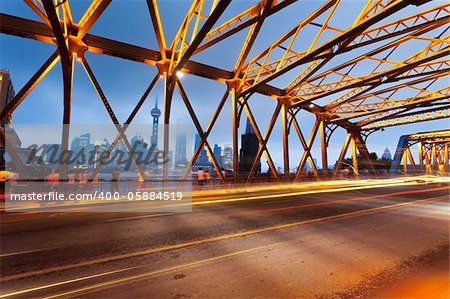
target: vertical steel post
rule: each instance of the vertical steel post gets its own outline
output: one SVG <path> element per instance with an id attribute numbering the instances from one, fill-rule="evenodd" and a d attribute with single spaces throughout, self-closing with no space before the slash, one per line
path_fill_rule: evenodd
<path id="1" fill-rule="evenodd" d="M 64 92 L 63 123 L 62 133 L 61 148 L 62 161 L 64 161 L 60 166 L 60 180 L 67 180 L 68 170 L 68 166 L 66 162 L 68 161 L 68 157 L 64 156 L 67 154 L 69 147 L 69 139 L 70 131 L 71 115 L 72 93 L 73 82 L 73 78 L 74 62 L 73 55 L 69 55 L 70 59 L 70 67 L 66 68 L 63 65 L 64 88 Z"/>
<path id="2" fill-rule="evenodd" d="M 171 104 L 174 90 L 174 86 L 173 77 L 166 72 L 163 73 L 164 87 L 164 118 L 163 139 L 163 143 L 164 155 L 168 156 L 169 150 L 169 135 L 170 127 L 169 129 L 170 118 Z M 163 168 L 163 182 L 165 183 L 168 179 L 169 163 L 164 163 Z M 176 163 L 176 161 L 173 162 Z"/>
<path id="3" fill-rule="evenodd" d="M 444 171 L 447 172 L 449 171 L 449 143 L 447 143 L 449 142 L 445 143 L 444 148 Z"/>
<path id="4" fill-rule="evenodd" d="M 413 171 L 414 174 L 416 171 L 416 167 L 414 159 L 411 152 L 410 147 L 408 147 L 406 151 L 407 156 L 409 160 L 411 167 Z"/>
<path id="5" fill-rule="evenodd" d="M 403 153 L 403 166 L 404 174 L 408 174 L 408 169 L 407 165 L 408 163 L 407 156 L 407 152 L 409 148 L 406 148 L 404 152 Z"/>
<path id="6" fill-rule="evenodd" d="M 357 156 L 357 152 L 356 137 L 354 136 L 352 136 L 352 161 L 356 180 L 359 176 L 358 163 Z"/>
<path id="7" fill-rule="evenodd" d="M 432 170 L 437 171 L 438 169 L 437 152 L 436 148 L 436 144 L 434 142 L 431 146 L 432 156 Z"/>
<path id="8" fill-rule="evenodd" d="M 327 147 L 326 124 L 326 120 L 322 119 L 321 117 L 320 123 L 320 127 L 319 127 L 321 138 L 321 147 L 322 167 L 322 172 L 323 176 L 327 177 L 328 173 L 328 166 Z"/>
<path id="9" fill-rule="evenodd" d="M 231 88 L 230 93 L 231 93 L 232 117 L 232 134 L 233 156 L 233 176 L 236 184 L 236 182 L 237 182 L 239 169 L 238 162 L 238 129 L 239 125 L 238 112 L 238 102 L 236 96 L 236 90 L 233 88 Z"/>
<path id="10" fill-rule="evenodd" d="M 420 174 L 424 173 L 423 172 L 423 161 L 424 157 L 423 156 L 423 147 L 422 142 L 419 141 L 418 144 L 418 150 L 419 162 Z"/>
<path id="11" fill-rule="evenodd" d="M 283 103 L 281 109 L 282 109 L 281 114 L 282 112 L 282 128 L 283 150 L 284 171 L 285 179 L 289 181 L 290 175 L 289 154 L 289 142 L 288 137 L 289 133 L 288 122 L 288 111 L 289 107 L 287 103 L 285 103 L 287 102 Z"/>
<path id="12" fill-rule="evenodd" d="M 430 145 L 427 145 L 427 147 L 424 146 L 423 148 L 425 149 L 425 153 L 424 158 L 425 156 L 425 162 L 426 174 L 431 174 L 432 172 L 432 160 L 431 162 L 432 156 L 432 149 Z"/>

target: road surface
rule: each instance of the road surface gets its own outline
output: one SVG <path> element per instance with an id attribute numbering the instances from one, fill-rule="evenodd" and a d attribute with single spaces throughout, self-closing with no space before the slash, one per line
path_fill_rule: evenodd
<path id="1" fill-rule="evenodd" d="M 30 212 L 1 215 L 1 298 L 203 298 L 207 297 L 222 298 L 339 298 L 385 296 L 396 296 L 400 294 L 425 294 L 432 298 L 448 298 L 449 184 L 394 185 L 368 189 L 348 188 L 334 192 L 316 192 L 294 195 L 290 192 L 274 192 L 273 196 L 264 191 L 243 195 L 236 192 L 222 201 L 209 195 L 199 198 L 191 213 L 42 213 Z"/>

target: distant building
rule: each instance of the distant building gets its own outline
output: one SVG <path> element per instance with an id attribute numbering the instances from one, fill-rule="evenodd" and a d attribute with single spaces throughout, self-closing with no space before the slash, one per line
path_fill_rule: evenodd
<path id="1" fill-rule="evenodd" d="M 119 140 L 116 145 L 115 150 L 119 150 L 123 152 L 126 152 L 127 150 L 126 146 L 125 145 L 123 140 Z"/>
<path id="2" fill-rule="evenodd" d="M 250 172 L 258 150 L 259 146 L 259 142 L 253 128 L 250 123 L 249 119 L 247 119 L 245 134 L 241 135 L 241 144 L 239 164 L 239 173 L 248 173 Z M 261 173 L 261 165 L 260 161 L 257 161 L 257 166 L 256 171 Z"/>
<path id="3" fill-rule="evenodd" d="M 15 95 L 15 91 L 10 77 L 10 73 L 8 71 L 4 70 L 0 70 L 0 108 L 1 110 L 5 109 L 9 102 L 13 99 Z M 12 116 L 9 116 L 6 121 L 5 124 L 11 124 L 12 118 Z"/>
<path id="4" fill-rule="evenodd" d="M 106 138 L 102 139 L 104 140 L 97 140 L 95 141 L 93 146 L 95 150 L 93 151 L 94 159 L 95 163 L 94 163 L 93 167 L 97 167 L 97 161 L 101 161 L 102 157 L 101 156 L 102 153 L 106 152 L 109 148 L 110 144 Z"/>
<path id="5" fill-rule="evenodd" d="M 112 166 L 116 168 L 118 167 L 121 168 L 119 167 L 123 166 L 118 163 L 121 162 L 125 161 L 129 158 L 129 154 L 127 149 L 122 139 L 116 144 L 115 148 L 114 148 L 111 156 L 114 157 L 114 161 L 112 162 Z"/>
<path id="6" fill-rule="evenodd" d="M 197 158 L 196 163 L 199 164 L 205 164 L 210 163 L 209 158 L 207 154 L 207 152 L 203 147 L 202 150 L 200 152 L 199 156 Z"/>
<path id="7" fill-rule="evenodd" d="M 79 155 L 78 154 L 82 151 L 84 151 L 86 159 L 85 158 L 85 163 L 81 163 L 81 159 L 76 159 L 77 164 L 88 164 L 89 160 L 88 162 L 87 156 L 88 158 L 90 154 L 90 152 L 93 148 L 93 145 L 91 144 L 90 137 L 90 133 L 86 133 L 81 135 L 74 138 L 71 143 L 70 149 L 72 152 L 74 157 Z M 59 153 L 60 153 L 60 147 L 59 149 Z M 59 157 L 59 154 L 58 155 L 57 157 Z"/>
<path id="8" fill-rule="evenodd" d="M 222 167 L 222 148 L 216 144 L 215 143 L 213 151 L 214 155 L 214 156 L 220 167 Z"/>
<path id="9" fill-rule="evenodd" d="M 184 132 L 177 132 L 176 138 L 175 155 L 174 160 L 175 162 L 174 167 L 177 168 L 182 168 L 186 167 L 187 163 L 186 154 L 186 136 Z"/>
<path id="10" fill-rule="evenodd" d="M 131 138 L 131 142 L 130 144 L 133 151 L 133 153 L 141 153 L 145 154 L 147 150 L 148 144 L 145 142 L 143 137 L 141 133 L 136 133 L 136 135 Z"/>
<path id="11" fill-rule="evenodd" d="M 203 145 L 198 156 L 194 164 L 195 165 L 205 165 L 209 163 L 210 162 L 207 153 L 207 152 Z M 195 138 L 194 151 L 197 148 L 201 141 L 201 138 L 199 134 L 196 134 Z"/>
<path id="12" fill-rule="evenodd" d="M 136 135 L 131 138 L 131 142 L 132 156 L 134 156 L 141 160 L 146 157 L 148 149 L 148 144 L 145 142 L 143 137 L 141 133 L 136 133 Z M 134 163 L 133 164 L 135 167 Z"/>
<path id="13" fill-rule="evenodd" d="M 72 152 L 77 153 L 83 148 L 85 148 L 85 150 L 89 150 L 90 144 L 90 133 L 86 133 L 74 138 L 71 143 L 71 147 L 70 148 Z"/>
<path id="14" fill-rule="evenodd" d="M 200 150 L 199 154 L 193 164 L 192 169 L 195 172 L 199 170 L 200 168 L 204 170 L 209 170 L 207 171 L 213 172 L 214 168 L 212 163 L 209 158 L 209 157 L 205 148 L 205 146 L 202 146 Z M 195 134 L 194 152 L 196 148 L 197 148 L 201 141 L 201 138 L 199 134 Z"/>
<path id="15" fill-rule="evenodd" d="M 59 160 L 61 153 L 61 145 L 59 144 L 47 144 L 47 151 L 44 158 L 46 164 L 59 164 Z"/>
<path id="16" fill-rule="evenodd" d="M 110 145 L 110 144 L 106 138 L 105 137 L 102 141 L 98 141 L 97 140 L 96 145 L 99 145 L 99 149 L 101 152 L 106 151 L 109 149 Z"/>
<path id="17" fill-rule="evenodd" d="M 166 159 L 168 159 L 168 163 L 167 161 L 168 167 L 169 169 L 173 169 L 174 167 L 173 155 L 173 151 L 171 150 L 169 150 L 167 156 L 166 154 Z"/>
<path id="18" fill-rule="evenodd" d="M 385 160 L 392 160 L 392 156 L 390 150 L 386 147 L 382 156 L 382 159 Z"/>
<path id="19" fill-rule="evenodd" d="M 157 148 L 158 138 L 158 132 L 159 118 L 161 114 L 161 112 L 158 108 L 158 99 L 156 98 L 155 102 L 155 106 L 151 111 L 151 115 L 153 119 L 152 136 L 151 134 L 150 143 L 150 147 L 152 147 L 152 145 L 155 149 Z"/>
<path id="20" fill-rule="evenodd" d="M 229 170 L 233 169 L 233 150 L 232 145 L 226 144 L 228 145 L 224 145 L 223 152 L 223 164 L 222 164 L 225 169 L 229 169 Z"/>

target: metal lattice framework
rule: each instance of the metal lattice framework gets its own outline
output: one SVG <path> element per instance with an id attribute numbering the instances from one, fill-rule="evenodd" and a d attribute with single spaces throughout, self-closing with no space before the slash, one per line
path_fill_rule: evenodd
<path id="1" fill-rule="evenodd" d="M 398 171 L 402 163 L 404 173 L 408 173 L 408 160 L 411 167 L 411 171 L 423 173 L 432 173 L 435 171 L 443 173 L 449 171 L 450 144 L 450 130 L 440 131 L 426 132 L 401 136 L 391 167 L 391 172 Z M 411 149 L 415 145 L 417 145 L 418 153 L 418 165 L 415 161 Z"/>
<path id="2" fill-rule="evenodd" d="M 253 165 L 246 179 L 250 181 L 263 154 L 274 177 L 280 178 L 267 146 L 276 121 L 281 117 L 284 155 L 284 175 L 289 178 L 289 135 L 293 126 L 303 148 L 295 177 L 299 177 L 308 161 L 315 173 L 319 173 L 310 152 L 316 137 L 320 138 L 322 153 L 322 169 L 328 169 L 327 149 L 330 136 L 338 126 L 348 131 L 336 169 L 337 172 L 351 142 L 353 158 L 358 150 L 363 159 L 369 160 L 364 138 L 372 132 L 387 127 L 450 117 L 449 88 L 446 77 L 449 73 L 449 20 L 450 4 L 438 1 L 414 0 L 368 0 L 363 6 L 346 25 L 341 24 L 343 0 L 316 1 L 316 7 L 305 6 L 310 12 L 286 33 L 273 37 L 274 41 L 258 53 L 250 55 L 266 20 L 276 14 L 282 14 L 298 4 L 295 0 L 262 0 L 222 22 L 232 0 L 193 0 L 173 40 L 167 41 L 162 25 L 157 0 L 146 0 L 158 49 L 150 49 L 90 34 L 89 31 L 103 13 L 107 13 L 111 0 L 94 0 L 78 22 L 73 19 L 69 0 L 23 0 L 42 22 L 0 13 L 0 33 L 36 40 L 56 45 L 56 50 L 35 73 L 0 114 L 0 121 L 2 125 L 33 89 L 57 63 L 61 62 L 64 87 L 64 124 L 70 124 L 71 115 L 73 70 L 75 60 L 80 61 L 118 131 L 110 150 L 122 139 L 129 150 L 131 145 L 123 134 L 158 81 L 164 81 L 164 124 L 169 124 L 173 93 L 177 89 L 201 138 L 191 160 L 195 160 L 202 148 L 206 149 L 219 177 L 224 178 L 208 141 L 208 137 L 227 101 L 231 101 L 234 176 L 238 177 L 238 125 L 242 111 L 246 114 L 260 143 Z M 85 52 L 114 56 L 156 67 L 158 72 L 126 121 L 119 122 L 85 56 Z M 224 83 L 227 88 L 206 128 L 202 127 L 190 102 L 189 98 L 177 76 L 178 71 Z M 246 32 L 245 43 L 236 46 L 240 51 L 233 68 L 227 70 L 194 61 L 197 54 L 241 32 Z M 257 93 L 274 99 L 277 103 L 265 132 L 261 131 L 248 103 Z M 298 111 L 307 111 L 316 115 L 316 120 L 308 139 L 304 137 Z M 62 139 L 62 150 L 67 149 L 69 133 L 65 128 Z M 168 151 L 169 133 L 167 129 L 164 133 L 164 152 Z M 281 78 L 288 84 L 277 86 Z M 164 177 L 168 176 L 168 168 L 164 167 Z M 359 167 L 354 157 L 354 168 Z M 412 53 L 404 49 L 415 49 Z"/>

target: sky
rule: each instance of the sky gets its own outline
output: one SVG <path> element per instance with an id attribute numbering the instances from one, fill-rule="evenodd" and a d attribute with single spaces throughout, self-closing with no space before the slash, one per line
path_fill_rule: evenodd
<path id="1" fill-rule="evenodd" d="M 98 54 L 86 53 L 86 57 L 120 122 L 124 122 L 156 73 L 156 67 Z M 127 1 L 119 0 L 111 3 L 88 33 L 152 49 L 158 49 L 146 3 L 138 0 Z M 59 62 L 14 112 L 13 124 L 60 124 L 62 120 L 63 86 Z M 55 50 L 57 46 L 12 36 L 0 34 L 0 67 L 10 71 L 16 93 Z M 80 63 L 75 63 L 72 120 L 72 124 L 111 124 L 110 119 Z M 248 57 L 252 58 L 295 25 L 317 7 L 321 5 L 322 1 L 299 1 L 279 13 L 267 18 Z M 180 80 L 204 129 L 226 89 L 225 84 L 185 74 Z M 376 152 L 380 157 L 387 146 L 394 153 L 400 135 L 450 128 L 448 119 L 387 128 L 384 132 L 375 132 L 366 140 L 369 152 Z M 248 32 L 244 31 L 192 57 L 192 60 L 231 70 Z M 166 43 L 170 44 L 190 5 L 190 1 L 172 0 L 158 1 Z M 209 138 L 210 146 L 231 144 L 231 101 L 227 102 Z M 260 95 L 255 95 L 248 101 L 263 134 L 276 103 L 273 99 Z M 360 1 L 344 0 L 330 24 L 339 28 L 345 28 L 351 24 L 366 2 Z M 157 101 L 162 108 L 163 82 L 159 82 L 132 123 L 141 125 L 151 124 L 150 111 Z M 1 0 L 0 12 L 40 21 L 39 17 L 21 0 Z M 282 167 L 283 159 L 281 137 L 281 119 L 278 119 L 268 143 L 268 148 L 276 165 Z M 191 126 L 194 135 L 194 127 L 178 93 L 174 94 L 171 123 Z M 328 155 L 330 165 L 334 164 L 339 154 L 346 132 L 339 127 L 330 139 Z M 220 24 L 255 3 L 255 1 L 233 1 L 216 24 Z M 300 159 L 303 150 L 293 129 L 290 135 L 290 155 L 291 167 L 295 167 Z M 300 112 L 298 120 L 304 135 L 308 137 L 315 117 L 307 112 Z M 90 1 L 70 0 L 73 19 L 78 22 Z M 366 47 L 331 60 L 325 70 L 371 49 Z M 283 88 L 298 74 L 299 68 L 271 82 L 275 86 Z M 294 47 L 299 51 L 308 46 L 314 32 L 306 31 Z M 393 56 L 399 59 L 415 52 L 420 45 L 410 45 Z M 318 137 L 312 149 L 313 155 L 320 164 L 320 141 Z M 404 10 L 400 16 L 417 12 L 417 7 L 413 6 Z M 443 2 L 433 1 L 424 5 L 423 9 L 434 7 Z M 244 132 L 246 117 L 241 117 L 240 134 Z M 338 95 L 316 102 L 322 105 Z M 393 16 L 387 20 L 393 20 L 398 16 Z M 324 37 L 334 33 L 328 31 Z"/>

